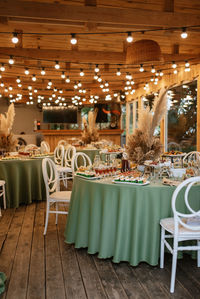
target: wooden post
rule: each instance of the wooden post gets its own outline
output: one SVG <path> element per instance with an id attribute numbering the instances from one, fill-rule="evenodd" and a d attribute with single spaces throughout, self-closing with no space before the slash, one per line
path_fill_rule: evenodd
<path id="1" fill-rule="evenodd" d="M 200 77 L 198 77 L 197 82 L 197 128 L 196 137 L 197 151 L 200 151 Z"/>

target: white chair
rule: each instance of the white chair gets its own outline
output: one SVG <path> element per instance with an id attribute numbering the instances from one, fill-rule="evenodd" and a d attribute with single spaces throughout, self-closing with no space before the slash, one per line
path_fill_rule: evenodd
<path id="1" fill-rule="evenodd" d="M 160 221 L 161 229 L 161 238 L 160 261 L 160 268 L 164 268 L 164 247 L 166 246 L 173 256 L 172 261 L 170 292 L 172 293 L 174 292 L 176 271 L 177 257 L 178 251 L 189 250 L 197 250 L 197 266 L 200 267 L 200 211 L 194 211 L 189 204 L 188 195 L 191 188 L 196 182 L 200 183 L 200 176 L 190 178 L 182 182 L 176 189 L 173 194 L 172 199 L 172 208 L 174 216 L 173 218 L 165 218 Z M 185 208 L 188 211 L 187 214 L 183 214 L 176 209 L 176 202 L 178 195 L 181 196 L 180 192 L 184 187 L 184 196 L 183 196 L 177 200 L 184 200 Z M 191 240 L 196 240 L 198 245 L 193 245 L 189 246 L 183 245 L 179 246 L 179 242 L 184 241 L 188 241 Z M 173 246 L 171 246 L 167 240 L 165 240 L 169 238 L 173 238 Z M 200 196 L 194 199 L 200 202 Z"/>
<path id="2" fill-rule="evenodd" d="M 40 150 L 42 154 L 50 153 L 50 146 L 48 142 L 44 141 L 42 141 L 40 145 Z"/>
<path id="3" fill-rule="evenodd" d="M 57 225 L 58 218 L 58 214 L 69 214 L 67 213 L 69 212 L 61 210 L 63 211 L 58 210 L 58 203 L 69 203 L 70 201 L 71 195 L 71 191 L 59 191 L 58 187 L 59 185 L 59 178 L 55 163 L 49 158 L 44 158 L 42 162 L 42 168 L 43 176 L 45 184 L 46 192 L 46 218 L 45 222 L 44 235 L 46 234 L 48 224 L 49 214 L 52 213 L 56 214 L 56 223 Z M 56 204 L 56 209 L 52 210 L 51 207 L 54 204 Z"/>
<path id="4" fill-rule="evenodd" d="M 55 148 L 54 153 L 54 160 L 55 164 L 57 164 L 61 166 L 63 166 L 64 156 L 64 147 L 63 145 L 59 145 Z"/>
<path id="5" fill-rule="evenodd" d="M 80 166 L 92 166 L 92 163 L 90 157 L 86 154 L 82 152 L 79 152 L 75 154 L 72 160 L 72 165 L 71 163 L 72 171 L 72 172 L 73 177 L 75 172 Z"/>
<path id="6" fill-rule="evenodd" d="M 65 147 L 67 145 L 67 141 L 65 140 L 59 140 L 57 145 L 63 145 Z"/>
<path id="7" fill-rule="evenodd" d="M 0 180 L 0 197 L 3 196 L 3 201 L 4 209 L 6 209 L 6 203 L 5 188 L 5 181 L 4 180 Z M 0 209 L 0 217 L 1 215 L 1 207 Z"/>
<path id="8" fill-rule="evenodd" d="M 188 153 L 184 156 L 183 161 L 185 163 L 187 163 L 191 161 L 200 162 L 200 152 L 196 151 L 193 151 Z"/>

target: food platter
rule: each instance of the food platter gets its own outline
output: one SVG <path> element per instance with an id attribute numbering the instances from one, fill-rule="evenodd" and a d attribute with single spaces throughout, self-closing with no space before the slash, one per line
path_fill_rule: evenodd
<path id="1" fill-rule="evenodd" d="M 91 176 L 84 174 L 76 173 L 75 175 L 76 177 L 80 177 L 88 180 L 97 180 L 102 178 L 102 176 L 97 176 L 93 175 L 95 176 Z"/>
<path id="2" fill-rule="evenodd" d="M 112 182 L 116 184 L 125 184 L 137 186 L 144 186 L 150 184 L 150 181 L 147 181 L 143 183 L 138 183 L 127 181 L 123 181 L 113 180 Z"/>

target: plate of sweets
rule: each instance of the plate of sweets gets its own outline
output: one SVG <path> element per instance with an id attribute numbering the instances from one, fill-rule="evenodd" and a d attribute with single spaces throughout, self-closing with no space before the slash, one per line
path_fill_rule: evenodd
<path id="1" fill-rule="evenodd" d="M 186 153 L 180 152 L 182 151 L 178 151 L 172 150 L 173 151 L 166 152 L 161 156 L 170 157 L 181 157 L 185 156 Z"/>
<path id="2" fill-rule="evenodd" d="M 91 180 L 100 179 L 101 177 L 102 176 L 97 176 L 95 172 L 91 170 L 87 167 L 81 166 L 81 168 L 80 166 L 76 172 L 76 176 Z"/>
<path id="3" fill-rule="evenodd" d="M 127 184 L 131 185 L 144 186 L 149 184 L 150 182 L 144 177 L 140 177 L 128 176 L 123 175 L 116 177 L 112 182 L 116 184 Z"/>

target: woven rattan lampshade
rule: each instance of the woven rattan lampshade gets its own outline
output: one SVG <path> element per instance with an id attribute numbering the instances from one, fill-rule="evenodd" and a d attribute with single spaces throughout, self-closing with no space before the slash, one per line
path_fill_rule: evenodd
<path id="1" fill-rule="evenodd" d="M 150 62 L 159 61 L 161 60 L 161 52 L 160 47 L 158 43 L 152 40 L 148 40 L 144 39 L 143 40 L 139 40 L 133 43 L 127 47 L 126 58 L 126 63 L 129 64 L 138 64 L 146 62 Z"/>

